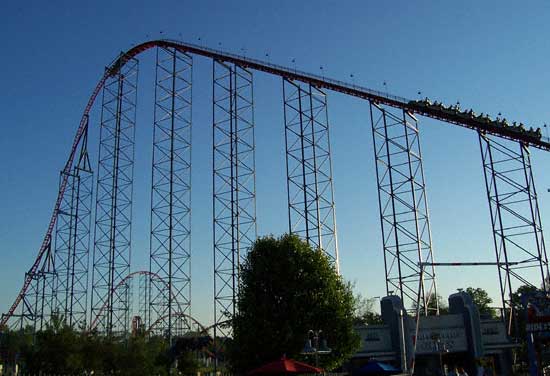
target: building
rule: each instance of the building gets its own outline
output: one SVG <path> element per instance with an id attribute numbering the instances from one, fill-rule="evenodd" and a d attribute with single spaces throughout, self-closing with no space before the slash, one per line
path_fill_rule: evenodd
<path id="1" fill-rule="evenodd" d="M 500 320 L 482 319 L 477 308 L 468 294 L 464 292 L 459 292 L 449 296 L 449 314 L 434 316 L 421 316 L 418 325 L 418 335 L 415 320 L 407 314 L 398 296 L 385 296 L 381 301 L 381 315 L 384 323 L 380 325 L 363 325 L 356 328 L 361 338 L 361 349 L 352 357 L 351 370 L 356 369 L 369 360 L 383 361 L 409 371 L 414 362 L 415 374 L 430 375 L 437 375 L 442 373 L 444 369 L 452 367 L 464 367 L 469 375 L 476 375 L 477 364 L 481 363 L 493 369 L 495 375 L 512 375 L 511 349 L 516 345 L 507 337 L 505 324 Z"/>

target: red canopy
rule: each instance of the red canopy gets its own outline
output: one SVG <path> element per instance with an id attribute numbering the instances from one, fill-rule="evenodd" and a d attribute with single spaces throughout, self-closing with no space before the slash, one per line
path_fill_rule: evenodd
<path id="1" fill-rule="evenodd" d="M 248 375 L 261 374 L 282 374 L 287 373 L 291 374 L 296 373 L 321 373 L 324 371 L 322 369 L 294 360 L 284 357 L 279 360 L 268 363 L 247 373 Z"/>

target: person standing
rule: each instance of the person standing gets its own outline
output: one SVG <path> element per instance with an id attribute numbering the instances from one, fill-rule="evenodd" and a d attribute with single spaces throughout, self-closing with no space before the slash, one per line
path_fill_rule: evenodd
<path id="1" fill-rule="evenodd" d="M 486 376 L 485 370 L 481 362 L 478 362 L 476 370 L 476 376 Z"/>

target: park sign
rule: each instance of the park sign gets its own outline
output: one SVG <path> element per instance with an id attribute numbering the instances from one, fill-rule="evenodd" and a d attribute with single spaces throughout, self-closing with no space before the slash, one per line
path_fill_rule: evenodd
<path id="1" fill-rule="evenodd" d="M 525 326 L 527 337 L 527 347 L 529 359 L 529 371 L 531 376 L 539 375 L 541 367 L 539 360 L 541 356 L 539 343 L 547 340 L 550 336 L 550 300 L 546 292 L 540 291 L 529 292 L 522 294 L 521 298 L 525 314 Z"/>
<path id="2" fill-rule="evenodd" d="M 526 330 L 528 333 L 532 333 L 539 337 L 550 337 L 550 297 L 542 291 L 536 291 L 522 295 L 522 301 L 524 306 L 526 317 Z"/>
<path id="3" fill-rule="evenodd" d="M 447 314 L 449 315 L 431 316 L 421 316 L 420 319 L 418 335 L 416 338 L 416 354 L 430 354 L 447 353 L 464 352 L 468 351 L 468 346 L 463 317 L 461 314 Z M 411 328 L 410 334 L 414 342 L 415 336 L 415 328 Z"/>

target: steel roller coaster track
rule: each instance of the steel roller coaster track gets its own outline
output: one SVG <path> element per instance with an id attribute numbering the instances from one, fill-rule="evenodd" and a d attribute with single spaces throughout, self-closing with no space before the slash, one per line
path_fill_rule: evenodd
<path id="1" fill-rule="evenodd" d="M 116 75 L 128 61 L 141 53 L 154 47 L 173 48 L 177 51 L 201 56 L 219 61 L 233 63 L 245 68 L 263 72 L 282 77 L 288 80 L 304 82 L 320 89 L 326 89 L 367 100 L 372 103 L 384 105 L 403 110 L 411 114 L 416 114 L 449 123 L 476 130 L 483 133 L 519 142 L 526 146 L 530 146 L 550 152 L 550 142 L 531 132 L 518 132 L 516 127 L 505 127 L 495 122 L 484 121 L 473 116 L 464 116 L 457 112 L 450 111 L 440 106 L 426 106 L 420 101 L 412 100 L 348 83 L 242 56 L 193 44 L 172 40 L 152 40 L 140 44 L 121 54 L 119 58 L 113 61 L 100 79 L 92 93 L 86 105 L 66 163 L 63 169 L 62 179 L 53 211 L 48 227 L 37 256 L 26 277 L 20 292 L 7 313 L 3 315 L 0 324 L 0 328 L 4 327 L 21 302 L 32 281 L 31 276 L 38 271 L 44 256 L 51 247 L 52 235 L 69 176 L 77 153 L 78 146 L 87 129 L 89 113 L 98 95 L 108 78 Z"/>

